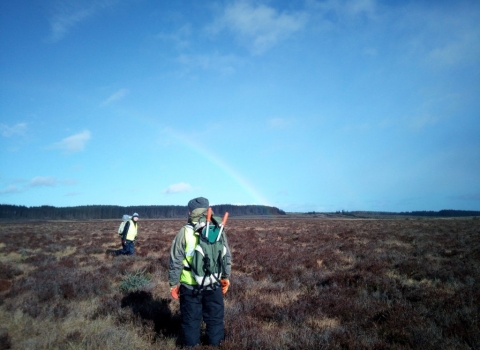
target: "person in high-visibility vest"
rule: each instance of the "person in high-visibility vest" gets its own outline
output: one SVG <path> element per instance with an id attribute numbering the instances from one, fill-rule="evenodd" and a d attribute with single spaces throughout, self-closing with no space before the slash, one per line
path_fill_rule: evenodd
<path id="1" fill-rule="evenodd" d="M 117 250 L 113 251 L 113 255 L 134 255 L 135 250 L 134 243 L 138 233 L 138 223 L 139 217 L 138 213 L 134 213 L 130 220 L 126 221 L 123 230 L 121 234 L 122 245 L 122 249 Z"/>
<path id="2" fill-rule="evenodd" d="M 206 333 L 209 345 L 217 346 L 224 338 L 224 302 L 222 294 L 226 294 L 230 284 L 229 280 L 231 269 L 231 255 L 226 236 L 223 236 L 226 253 L 224 257 L 224 268 L 220 278 L 220 284 L 210 285 L 200 289 L 193 275 L 190 265 L 199 239 L 198 232 L 193 231 L 200 218 L 206 217 L 209 206 L 209 200 L 203 197 L 199 197 L 189 201 L 188 206 L 189 215 L 188 224 L 180 229 L 172 243 L 170 255 L 168 276 L 171 294 L 174 299 L 180 299 L 181 322 L 184 345 L 192 348 L 200 343 L 200 335 L 202 316 L 206 326 Z"/>

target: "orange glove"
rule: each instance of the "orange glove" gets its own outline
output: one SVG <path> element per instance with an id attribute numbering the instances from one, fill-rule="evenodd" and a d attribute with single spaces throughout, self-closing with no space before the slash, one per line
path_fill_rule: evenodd
<path id="1" fill-rule="evenodd" d="M 220 280 L 220 282 L 222 286 L 222 293 L 225 294 L 226 294 L 230 285 L 230 284 L 229 280 L 225 279 L 221 279 L 223 280 Z"/>
<path id="2" fill-rule="evenodd" d="M 178 301 L 179 297 L 179 286 L 177 285 L 178 286 L 171 287 L 170 291 L 172 298 L 177 299 Z"/>

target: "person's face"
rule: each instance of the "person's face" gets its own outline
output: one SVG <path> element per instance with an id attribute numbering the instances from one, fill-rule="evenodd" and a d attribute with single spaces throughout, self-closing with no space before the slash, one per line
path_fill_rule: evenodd
<path id="1" fill-rule="evenodd" d="M 136 223 L 138 221 L 138 217 L 133 217 L 133 219 Z"/>

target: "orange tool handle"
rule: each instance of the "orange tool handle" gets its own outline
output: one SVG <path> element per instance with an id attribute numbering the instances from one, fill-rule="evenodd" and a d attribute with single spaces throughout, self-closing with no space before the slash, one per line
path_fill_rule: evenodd
<path id="1" fill-rule="evenodd" d="M 210 206 L 207 211 L 207 217 L 206 219 L 208 224 L 211 220 L 212 212 L 212 210 Z"/>
<path id="2" fill-rule="evenodd" d="M 221 225 L 224 226 L 225 226 L 228 219 L 229 213 L 227 212 L 225 212 L 224 217 L 223 217 Z"/>

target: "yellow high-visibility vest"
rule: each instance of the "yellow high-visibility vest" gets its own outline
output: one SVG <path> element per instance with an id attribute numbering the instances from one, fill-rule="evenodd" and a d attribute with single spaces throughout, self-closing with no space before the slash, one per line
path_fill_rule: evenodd
<path id="1" fill-rule="evenodd" d="M 184 227 L 186 247 L 185 248 L 185 257 L 183 260 L 184 269 L 182 271 L 180 278 L 180 283 L 184 283 L 190 285 L 197 285 L 197 283 L 190 268 L 191 263 L 192 263 L 195 250 L 196 245 L 197 246 L 199 238 L 194 232 L 190 226 L 186 226 Z"/>
<path id="2" fill-rule="evenodd" d="M 137 225 L 139 224 L 136 225 L 133 220 L 129 220 L 130 223 L 128 231 L 126 236 L 126 240 L 130 240 L 131 241 L 135 240 L 135 239 L 137 235 Z"/>

